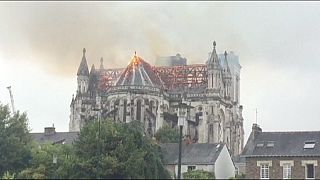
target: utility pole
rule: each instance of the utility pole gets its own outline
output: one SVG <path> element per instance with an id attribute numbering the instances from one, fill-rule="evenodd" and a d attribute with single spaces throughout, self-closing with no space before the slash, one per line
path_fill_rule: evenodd
<path id="1" fill-rule="evenodd" d="M 11 86 L 8 86 L 7 88 L 9 91 L 11 102 L 12 109 L 12 113 L 15 114 L 14 100 L 13 97 L 11 89 Z"/>

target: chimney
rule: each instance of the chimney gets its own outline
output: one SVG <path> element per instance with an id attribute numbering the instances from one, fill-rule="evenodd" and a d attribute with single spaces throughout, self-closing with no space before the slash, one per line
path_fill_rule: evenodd
<path id="1" fill-rule="evenodd" d="M 44 134 L 47 135 L 51 135 L 56 133 L 55 128 L 56 127 L 45 127 L 44 130 Z"/>
<path id="2" fill-rule="evenodd" d="M 253 140 L 254 139 L 255 139 L 258 134 L 262 132 L 262 130 L 259 126 L 258 124 L 254 123 L 252 127 Z"/>

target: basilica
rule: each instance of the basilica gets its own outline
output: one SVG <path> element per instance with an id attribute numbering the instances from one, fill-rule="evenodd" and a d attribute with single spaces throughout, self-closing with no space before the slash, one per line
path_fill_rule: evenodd
<path id="1" fill-rule="evenodd" d="M 243 108 L 240 104 L 240 66 L 238 58 L 233 52 L 217 54 L 216 47 L 216 42 L 214 42 L 212 50 L 209 54 L 208 59 L 204 60 L 202 64 L 187 64 L 186 58 L 182 58 L 180 54 L 163 58 L 158 58 L 154 66 L 135 53 L 129 62 L 128 66 L 124 68 L 105 68 L 103 64 L 103 59 L 101 58 L 99 67 L 92 66 L 89 72 L 86 54 L 86 49 L 83 49 L 83 55 L 77 73 L 77 90 L 75 96 L 72 97 L 70 108 L 71 112 L 70 116 L 69 129 L 70 132 L 78 132 L 87 123 L 98 119 L 105 120 L 112 120 L 116 122 L 124 123 L 132 121 L 141 121 L 144 125 L 144 133 L 150 136 L 154 136 L 158 129 L 165 125 L 175 129 L 178 125 L 179 104 L 187 104 L 187 108 L 183 125 L 183 133 L 185 137 L 189 137 L 194 143 L 214 143 L 225 142 L 232 156 L 238 156 L 243 148 L 244 136 L 242 110 Z"/>

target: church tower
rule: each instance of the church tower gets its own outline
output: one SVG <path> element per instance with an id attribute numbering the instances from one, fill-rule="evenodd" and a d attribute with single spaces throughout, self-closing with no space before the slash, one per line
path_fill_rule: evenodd
<path id="1" fill-rule="evenodd" d="M 83 94 L 83 93 L 87 92 L 88 88 L 89 78 L 89 72 L 86 58 L 85 53 L 86 53 L 86 49 L 84 47 L 83 52 L 83 56 L 79 67 L 77 73 L 77 80 L 78 84 L 77 93 Z"/>
<path id="2" fill-rule="evenodd" d="M 218 96 L 220 95 L 222 88 L 222 84 L 221 77 L 222 79 L 221 67 L 219 59 L 216 52 L 216 43 L 214 40 L 213 45 L 213 50 L 207 62 L 208 84 L 207 82 L 208 86 L 207 87 L 208 91 L 213 93 Z"/>
<path id="3" fill-rule="evenodd" d="M 85 53 L 86 53 L 86 49 L 84 47 L 83 52 L 83 54 L 81 62 L 77 72 L 77 92 L 75 97 L 72 97 L 72 100 L 70 106 L 71 115 L 70 113 L 69 131 L 72 132 L 79 132 L 83 123 L 81 116 L 83 116 L 84 115 L 82 101 L 86 98 L 87 90 L 88 92 L 89 80 L 89 72 L 86 58 Z"/>
<path id="4" fill-rule="evenodd" d="M 231 95 L 232 89 L 231 91 L 232 85 L 232 75 L 230 70 L 229 65 L 227 58 L 227 53 L 225 50 L 224 55 L 224 67 L 223 72 L 225 88 L 225 96 L 226 100 L 230 101 L 231 97 Z"/>

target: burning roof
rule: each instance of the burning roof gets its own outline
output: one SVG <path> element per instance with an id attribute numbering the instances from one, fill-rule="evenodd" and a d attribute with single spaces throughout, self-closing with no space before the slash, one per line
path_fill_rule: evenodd
<path id="1" fill-rule="evenodd" d="M 131 60 L 129 64 L 126 69 L 122 72 L 115 85 L 119 86 L 124 85 L 141 85 L 146 86 L 159 87 L 157 88 L 163 87 L 163 83 L 159 77 L 156 73 L 153 67 L 135 54 L 133 58 Z"/>

